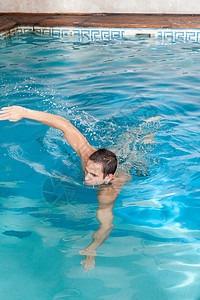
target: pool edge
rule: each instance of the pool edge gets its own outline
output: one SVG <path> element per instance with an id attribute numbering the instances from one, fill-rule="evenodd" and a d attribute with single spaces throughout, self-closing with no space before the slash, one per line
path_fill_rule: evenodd
<path id="1" fill-rule="evenodd" d="M 51 37 L 66 38 L 70 39 L 73 38 L 73 41 L 82 42 L 90 42 L 107 41 L 138 37 L 143 38 L 155 38 L 159 40 L 165 41 L 176 42 L 200 42 L 200 29 L 189 29 L 167 28 L 131 28 L 93 27 L 86 27 L 66 26 L 68 27 L 60 26 L 33 26 L 16 26 L 6 31 L 0 32 L 0 42 L 12 36 L 15 36 L 29 32 L 33 32 L 39 35 Z"/>

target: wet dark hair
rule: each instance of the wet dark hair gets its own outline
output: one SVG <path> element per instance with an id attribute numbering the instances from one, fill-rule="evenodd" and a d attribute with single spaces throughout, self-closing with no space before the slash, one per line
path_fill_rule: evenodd
<path id="1" fill-rule="evenodd" d="M 117 159 L 115 154 L 109 150 L 105 149 L 106 148 L 101 148 L 94 152 L 89 158 L 91 160 L 95 162 L 96 163 L 101 163 L 103 166 L 103 171 L 104 179 L 107 175 L 111 174 L 114 174 L 116 170 L 117 166 Z"/>

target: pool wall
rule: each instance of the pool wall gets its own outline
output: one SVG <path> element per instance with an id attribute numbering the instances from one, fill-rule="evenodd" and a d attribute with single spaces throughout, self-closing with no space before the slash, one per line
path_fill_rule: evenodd
<path id="1" fill-rule="evenodd" d="M 145 0 L 147 1 L 129 0 L 124 1 L 118 0 L 113 0 L 109 1 L 105 0 L 78 0 L 74 1 L 64 0 L 57 1 L 47 0 L 43 1 L 37 0 L 33 1 L 27 0 L 0 0 L 0 8 L 1 12 L 12 12 L 35 13 L 154 13 L 177 14 L 200 14 L 200 2 L 196 0 L 192 0 L 188 1 L 184 0 Z"/>
<path id="2" fill-rule="evenodd" d="M 0 39 L 1 41 L 11 36 L 15 36 L 20 34 L 24 34 L 28 32 L 34 32 L 39 35 L 50 36 L 69 39 L 72 38 L 78 42 L 101 41 L 118 40 L 116 39 L 135 37 L 152 37 L 163 41 L 178 42 L 183 42 L 187 41 L 196 42 L 200 42 L 200 29 L 167 29 L 159 28 L 161 29 L 145 28 L 118 28 L 90 27 L 86 28 L 70 27 L 53 27 L 31 26 L 17 26 L 11 29 L 0 33 Z"/>

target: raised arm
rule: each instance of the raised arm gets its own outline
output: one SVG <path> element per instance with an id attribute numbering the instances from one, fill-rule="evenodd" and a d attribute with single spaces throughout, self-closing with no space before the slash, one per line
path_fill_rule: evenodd
<path id="1" fill-rule="evenodd" d="M 80 156 L 82 160 L 87 159 L 95 150 L 88 142 L 84 136 L 80 133 L 78 129 L 73 126 L 68 120 L 60 116 L 38 111 L 33 110 L 18 106 L 12 106 L 10 107 L 5 107 L 1 109 L 0 114 L 0 120 L 8 120 L 12 122 L 18 121 L 24 118 L 35 120 L 40 122 L 46 125 L 53 127 L 62 131 L 64 136 L 68 142 L 76 152 Z"/>

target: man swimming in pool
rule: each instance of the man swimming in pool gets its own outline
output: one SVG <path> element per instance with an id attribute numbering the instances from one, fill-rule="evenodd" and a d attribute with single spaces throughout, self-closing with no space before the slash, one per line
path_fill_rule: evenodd
<path id="1" fill-rule="evenodd" d="M 102 245 L 109 235 L 114 225 L 112 224 L 113 220 L 113 214 L 112 210 L 117 196 L 126 182 L 130 181 L 130 177 L 128 178 L 126 172 L 119 172 L 116 175 L 117 161 L 116 155 L 112 152 L 103 148 L 98 150 L 97 150 L 91 146 L 83 135 L 66 119 L 60 116 L 33 110 L 18 106 L 3 107 L 0 112 L 0 120 L 8 120 L 12 122 L 16 122 L 24 118 L 35 120 L 47 125 L 53 127 L 62 131 L 65 138 L 75 151 L 80 157 L 82 162 L 82 167 L 85 172 L 85 184 L 89 186 L 98 186 L 97 195 L 98 201 L 97 218 L 100 224 L 99 228 L 93 235 L 93 240 L 91 244 L 84 249 L 79 251 L 79 254 L 85 255 L 85 259 L 80 263 L 84 265 L 84 270 L 86 271 L 94 268 L 95 263 L 96 249 L 101 245 Z"/>
<path id="2" fill-rule="evenodd" d="M 86 139 L 69 121 L 62 117 L 57 115 L 51 115 L 53 114 L 28 109 L 18 106 L 12 106 L 8 107 L 5 107 L 0 110 L 0 120 L 8 120 L 12 122 L 18 121 L 24 118 L 35 120 L 62 131 L 64 136 L 68 142 L 80 157 L 82 161 L 82 167 L 85 172 L 85 185 L 98 185 L 97 196 L 98 201 L 97 218 L 100 224 L 99 229 L 94 233 L 92 242 L 84 249 L 79 251 L 79 254 L 86 256 L 81 262 L 84 266 L 84 270 L 87 271 L 94 268 L 95 263 L 96 251 L 99 246 L 101 246 L 108 237 L 113 227 L 113 214 L 112 210 L 116 199 L 121 190 L 125 184 L 130 181 L 132 177 L 128 171 L 116 171 L 117 165 L 117 159 L 114 153 L 104 148 L 97 150 L 90 145 Z M 152 137 L 148 136 L 146 140 L 143 140 L 143 143 L 152 143 Z M 144 122 L 150 122 L 158 119 L 161 117 L 152 117 Z"/>

